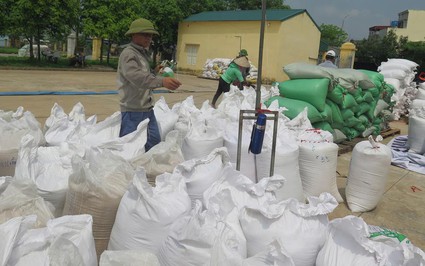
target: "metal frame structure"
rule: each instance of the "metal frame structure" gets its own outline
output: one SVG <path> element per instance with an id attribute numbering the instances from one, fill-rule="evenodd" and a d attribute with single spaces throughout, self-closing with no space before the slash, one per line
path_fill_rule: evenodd
<path id="1" fill-rule="evenodd" d="M 275 152 L 276 146 L 276 142 L 278 119 L 278 112 L 276 111 L 261 110 L 261 89 L 262 69 L 263 53 L 264 33 L 265 27 L 266 5 L 266 0 L 262 0 L 262 13 L 260 33 L 259 53 L 258 70 L 256 92 L 256 103 L 255 110 L 240 110 L 239 123 L 238 143 L 236 169 L 240 171 L 241 152 L 242 140 L 242 136 L 243 120 L 256 120 L 259 114 L 261 113 L 274 115 L 274 118 L 267 116 L 267 120 L 274 120 L 274 127 L 272 141 L 272 148 L 270 170 L 270 176 L 274 175 Z"/>
<path id="2" fill-rule="evenodd" d="M 239 121 L 238 144 L 237 150 L 237 154 L 236 169 L 240 171 L 241 152 L 242 142 L 242 138 L 243 120 L 257 120 L 258 114 L 262 113 L 267 115 L 267 120 L 274 120 L 273 136 L 272 141 L 271 159 L 270 166 L 270 176 L 273 176 L 274 172 L 275 157 L 276 147 L 276 141 L 278 121 L 278 111 L 260 110 L 240 110 Z M 274 116 L 272 117 L 268 115 Z"/>

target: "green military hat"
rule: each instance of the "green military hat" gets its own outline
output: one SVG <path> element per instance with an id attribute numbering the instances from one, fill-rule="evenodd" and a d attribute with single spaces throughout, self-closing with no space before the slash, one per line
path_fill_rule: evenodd
<path id="1" fill-rule="evenodd" d="M 129 36 L 136 33 L 149 33 L 159 35 L 158 31 L 155 29 L 153 23 L 146 19 L 141 18 L 134 20 L 131 24 L 128 31 L 125 34 L 125 36 Z"/>
<path id="2" fill-rule="evenodd" d="M 248 54 L 247 50 L 243 49 L 241 49 L 239 53 L 239 56 L 248 56 Z"/>

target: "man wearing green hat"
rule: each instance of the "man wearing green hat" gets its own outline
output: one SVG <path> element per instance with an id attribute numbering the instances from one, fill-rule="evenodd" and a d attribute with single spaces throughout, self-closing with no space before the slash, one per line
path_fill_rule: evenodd
<path id="1" fill-rule="evenodd" d="M 161 87 L 164 87 L 170 90 L 175 90 L 182 84 L 177 79 L 170 77 L 165 77 L 157 75 L 158 69 L 155 70 L 150 67 L 152 59 L 152 54 L 149 49 L 151 44 L 153 35 L 160 35 L 154 27 L 152 22 L 146 19 L 140 18 L 133 21 L 125 35 L 131 37 L 131 43 L 121 53 L 119 59 L 117 74 L 118 89 L 120 97 L 120 104 L 122 123 L 121 121 L 120 137 L 124 136 L 136 130 L 139 123 L 148 118 L 149 120 L 147 135 L 147 141 L 145 145 L 145 151 L 147 151 L 161 141 L 159 129 L 153 109 L 154 104 L 153 89 Z"/>

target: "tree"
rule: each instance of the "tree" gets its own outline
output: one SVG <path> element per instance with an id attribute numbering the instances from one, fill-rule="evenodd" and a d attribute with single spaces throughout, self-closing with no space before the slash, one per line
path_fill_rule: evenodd
<path id="1" fill-rule="evenodd" d="M 321 40 L 331 46 L 340 47 L 343 43 L 347 41 L 348 37 L 348 35 L 344 30 L 337 26 L 330 24 L 322 24 L 320 25 L 321 35 Z"/>
<path id="2" fill-rule="evenodd" d="M 109 44 L 108 48 L 107 61 L 109 64 L 109 58 L 110 46 L 114 41 L 118 42 L 124 38 L 124 35 L 132 21 L 140 16 L 142 6 L 140 0 L 82 0 L 82 15 L 81 19 L 82 23 L 82 28 L 84 35 L 93 38 L 100 38 L 103 46 L 103 40 L 107 39 Z M 101 49 L 101 54 L 100 59 L 103 60 L 103 55 L 102 53 L 103 49 Z"/>
<path id="3" fill-rule="evenodd" d="M 354 41 L 357 48 L 356 55 L 357 61 L 364 63 L 372 64 L 377 68 L 382 62 L 387 61 L 388 58 L 399 58 L 407 42 L 407 38 L 403 37 L 398 38 L 396 34 L 392 31 L 389 31 L 388 34 L 383 37 L 379 37 L 378 35 L 369 37 L 368 39 L 364 39 L 360 41 Z"/>
<path id="4" fill-rule="evenodd" d="M 32 46 L 34 41 L 38 46 L 38 60 L 41 60 L 40 42 L 45 35 L 56 35 L 54 36 L 66 35 L 69 30 L 69 26 L 76 21 L 77 8 L 78 0 L 61 1 L 59 0 L 41 0 L 37 1 L 27 0 L 0 0 L 0 6 L 6 10 L 7 14 L 3 19 L 6 26 L 3 30 L 3 32 L 10 35 L 23 36 L 26 38 L 30 45 L 30 58 L 34 58 Z"/>
<path id="5" fill-rule="evenodd" d="M 254 10 L 261 9 L 262 7 L 262 0 L 243 0 L 245 1 L 237 0 L 230 0 L 228 1 L 228 5 L 227 9 L 230 10 Z M 284 5 L 284 1 L 280 0 L 267 0 L 266 3 L 266 8 L 269 9 L 290 9 L 289 5 Z"/>

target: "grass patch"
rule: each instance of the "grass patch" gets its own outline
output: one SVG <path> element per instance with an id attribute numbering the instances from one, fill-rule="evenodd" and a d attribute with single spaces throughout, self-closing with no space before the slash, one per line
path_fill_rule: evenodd
<path id="1" fill-rule="evenodd" d="M 19 49 L 20 48 L 6 47 L 0 47 L 0 53 L 5 54 L 17 54 Z"/>

